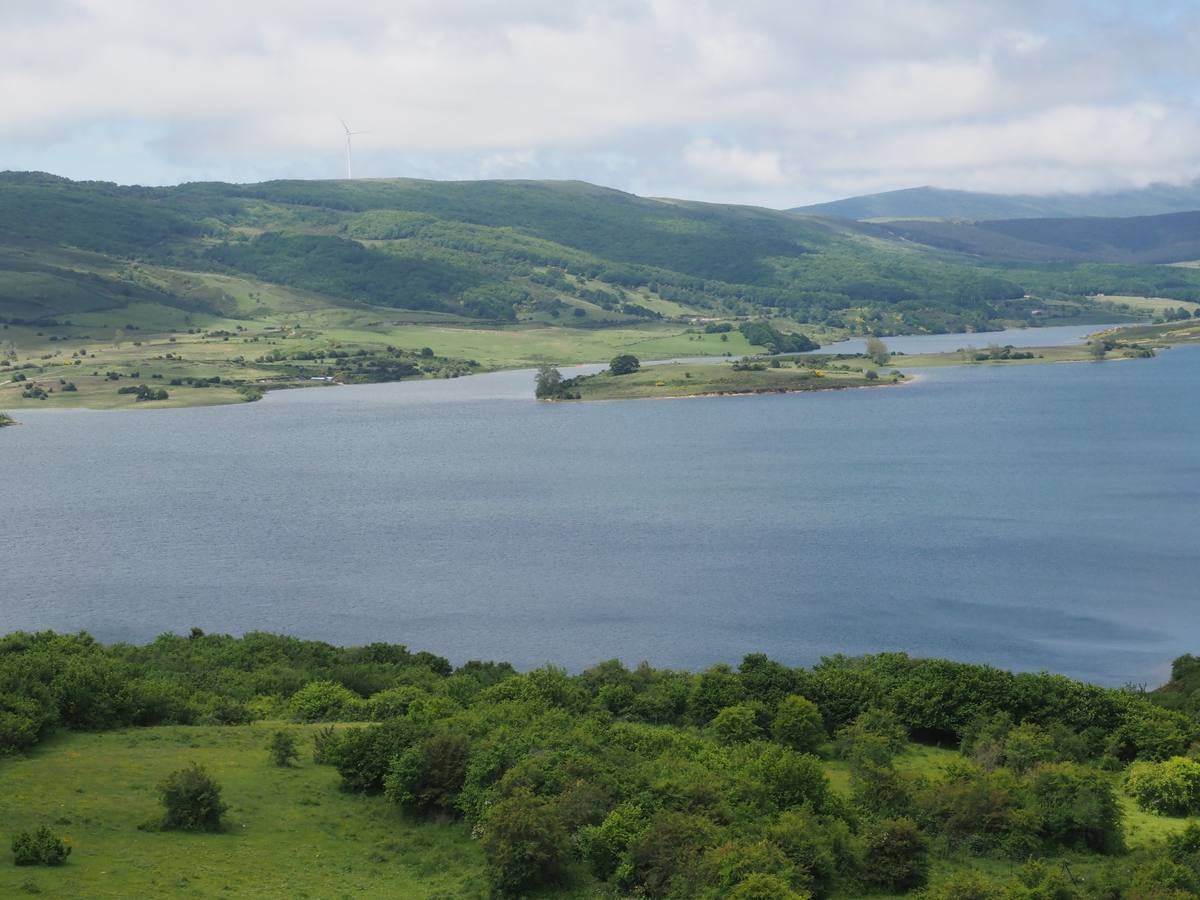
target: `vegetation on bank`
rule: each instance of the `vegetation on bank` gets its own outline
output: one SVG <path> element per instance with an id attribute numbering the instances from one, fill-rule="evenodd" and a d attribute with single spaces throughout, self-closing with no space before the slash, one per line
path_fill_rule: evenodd
<path id="1" fill-rule="evenodd" d="M 194 632 L 188 637 L 166 635 L 147 645 L 99 645 L 85 635 L 13 634 L 0 641 L 0 741 L 15 758 L 0 761 L 6 789 L 0 800 L 0 818 L 27 832 L 48 824 L 75 850 L 66 865 L 37 875 L 63 892 L 93 892 L 100 881 L 148 890 L 153 878 L 195 877 L 197 886 L 251 889 L 265 876 L 318 893 L 342 877 L 344 889 L 380 893 L 404 884 L 407 896 L 430 896 L 439 884 L 455 896 L 551 894 L 666 897 L 855 897 L 924 891 L 929 898 L 1178 898 L 1200 889 L 1200 827 L 1169 816 L 1194 810 L 1200 667 L 1190 656 L 1176 661 L 1171 684 L 1153 693 L 1102 688 L 1043 673 L 1012 674 L 988 667 L 890 654 L 825 660 L 811 668 L 789 668 L 758 654 L 695 674 L 603 663 L 574 676 L 550 666 L 522 674 L 503 664 L 470 662 L 456 668 L 440 657 L 385 644 L 346 649 L 260 633 L 237 638 Z M 192 787 L 224 830 L 215 836 L 143 828 L 162 798 Z M 278 734 L 301 738 L 299 765 L 276 766 Z M 429 847 L 448 851 L 431 866 Z M 127 728 L 117 737 L 88 733 Z"/>
<path id="2" fill-rule="evenodd" d="M 650 366 L 619 375 L 611 368 L 595 375 L 560 380 L 557 393 L 540 395 L 547 399 L 571 399 L 596 400 L 666 398 L 798 392 L 874 386 L 898 383 L 906 379 L 897 369 L 883 375 L 868 365 L 839 362 L 830 364 L 793 360 L 769 360 L 746 359 L 716 363 L 674 363 Z"/>

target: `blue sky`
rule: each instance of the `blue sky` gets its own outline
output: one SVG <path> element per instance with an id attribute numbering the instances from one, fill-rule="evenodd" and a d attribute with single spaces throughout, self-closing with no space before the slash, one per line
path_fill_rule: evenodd
<path id="1" fill-rule="evenodd" d="M 854 194 L 926 184 L 980 190 L 1041 193 L 1108 189 L 1193 180 L 1200 174 L 1200 3 L 1102 0 L 842 0 L 838 3 L 680 0 L 360 0 L 352 5 L 298 0 L 211 0 L 201 5 L 158 0 L 6 0 L 0 39 L 0 169 L 41 169 L 64 175 L 131 183 L 345 177 L 341 116 L 368 133 L 355 138 L 355 176 L 450 178 L 579 178 L 641 193 L 784 207 Z"/>

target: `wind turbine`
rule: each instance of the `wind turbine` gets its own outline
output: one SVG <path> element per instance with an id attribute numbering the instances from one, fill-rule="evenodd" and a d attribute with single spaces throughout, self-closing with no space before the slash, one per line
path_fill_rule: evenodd
<path id="1" fill-rule="evenodd" d="M 347 180 L 352 180 L 352 144 L 351 140 L 353 135 L 366 134 L 371 132 L 361 131 L 352 131 L 348 125 L 344 120 L 339 119 L 345 131 L 346 143 Z"/>

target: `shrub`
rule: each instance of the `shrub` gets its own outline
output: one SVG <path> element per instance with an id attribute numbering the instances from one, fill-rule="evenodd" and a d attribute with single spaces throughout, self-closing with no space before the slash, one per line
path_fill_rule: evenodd
<path id="1" fill-rule="evenodd" d="M 341 732 L 330 748 L 330 760 L 341 776 L 342 790 L 373 794 L 383 791 L 386 777 L 394 759 L 426 735 L 424 727 L 406 719 L 397 719 L 372 727 L 347 729 Z"/>
<path id="2" fill-rule="evenodd" d="M 318 681 L 308 683 L 294 694 L 290 702 L 291 715 L 297 720 L 305 722 L 340 720 L 359 698 L 351 691 L 339 683 L 330 681 Z"/>
<path id="3" fill-rule="evenodd" d="M 646 818 L 641 807 L 632 803 L 625 803 L 613 809 L 599 825 L 587 826 L 580 830 L 577 839 L 581 854 L 588 863 L 596 877 L 602 880 L 608 880 L 616 874 L 623 863 L 627 866 L 629 845 L 642 834 L 647 826 Z"/>
<path id="4" fill-rule="evenodd" d="M 721 709 L 708 726 L 713 735 L 718 741 L 728 744 L 748 742 L 762 736 L 762 731 L 757 722 L 757 710 L 749 705 L 742 704 Z"/>
<path id="5" fill-rule="evenodd" d="M 228 807 L 221 801 L 221 788 L 202 766 L 194 763 L 187 768 L 175 771 L 161 782 L 158 787 L 165 810 L 162 827 L 174 830 L 214 832 L 222 830 L 222 817 Z"/>
<path id="6" fill-rule="evenodd" d="M 864 862 L 864 878 L 869 884 L 894 892 L 904 892 L 924 885 L 927 880 L 929 870 L 928 841 L 911 819 L 900 818 L 881 821 L 867 833 Z"/>
<path id="7" fill-rule="evenodd" d="M 779 704 L 771 728 L 772 734 L 776 740 L 795 750 L 802 752 L 813 752 L 823 743 L 826 737 L 822 717 L 816 704 L 804 697 L 794 694 L 784 697 Z"/>
<path id="8" fill-rule="evenodd" d="M 570 847 L 566 831 L 547 803 L 526 790 L 522 789 L 489 808 L 484 820 L 480 842 L 488 867 L 488 875 L 496 892 L 501 895 L 519 895 L 539 886 L 556 883 L 563 878 L 570 858 Z"/>
<path id="9" fill-rule="evenodd" d="M 1070 763 L 1054 763 L 1037 767 L 1027 779 L 1033 813 L 1037 816 L 1042 837 L 1053 845 L 1102 853 L 1117 853 L 1123 849 L 1122 815 L 1108 777 L 1096 770 Z"/>
<path id="10" fill-rule="evenodd" d="M 385 787 L 388 798 L 412 811 L 452 810 L 465 781 L 470 751 L 470 740 L 465 734 L 448 733 L 432 736 L 413 746 L 396 758 L 385 781 Z"/>
<path id="11" fill-rule="evenodd" d="M 1186 757 L 1175 757 L 1160 763 L 1146 762 L 1136 762 L 1131 765 L 1126 775 L 1125 786 L 1140 808 L 1146 811 L 1168 815 L 1186 815 L 1200 812 L 1200 762 Z"/>
<path id="12" fill-rule="evenodd" d="M 729 900 L 808 900 L 812 895 L 806 892 L 800 892 L 793 890 L 786 879 L 778 875 L 766 873 L 753 873 L 743 880 L 728 894 Z"/>
<path id="13" fill-rule="evenodd" d="M 14 837 L 11 845 L 15 865 L 20 866 L 42 865 L 47 866 L 56 866 L 63 865 L 73 849 L 61 838 L 54 834 L 48 826 L 43 825 L 33 832 L 23 831 Z"/>
<path id="14" fill-rule="evenodd" d="M 268 747 L 272 762 L 278 767 L 290 767 L 298 757 L 298 752 L 295 737 L 286 731 L 279 730 L 274 732 L 270 743 Z"/>
<path id="15" fill-rule="evenodd" d="M 328 765 L 333 763 L 334 750 L 338 737 L 334 725 L 331 724 L 313 733 L 313 763 L 320 765 Z"/>

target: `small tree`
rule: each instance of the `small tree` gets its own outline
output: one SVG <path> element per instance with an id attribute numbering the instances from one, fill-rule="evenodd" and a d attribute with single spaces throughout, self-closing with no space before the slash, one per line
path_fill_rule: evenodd
<path id="1" fill-rule="evenodd" d="M 1101 339 L 1095 339 L 1089 342 L 1089 351 L 1093 359 L 1100 360 L 1105 359 L 1108 348 L 1105 341 Z"/>
<path id="2" fill-rule="evenodd" d="M 640 362 L 638 358 L 631 354 L 622 354 L 615 357 L 610 361 L 609 368 L 609 372 L 615 376 L 630 374 L 640 369 Z"/>
<path id="3" fill-rule="evenodd" d="M 502 896 L 523 894 L 534 888 L 558 881 L 564 874 L 571 858 L 571 851 L 567 832 L 549 804 L 520 788 L 510 797 L 491 806 L 485 816 L 480 843 L 489 867 L 489 875 L 496 893 Z"/>
<path id="4" fill-rule="evenodd" d="M 866 342 L 866 351 L 868 356 L 879 366 L 885 366 L 890 360 L 890 353 L 884 342 L 879 338 L 875 336 L 869 336 Z"/>
<path id="5" fill-rule="evenodd" d="M 221 799 L 221 789 L 215 780 L 199 764 L 193 763 L 188 767 L 174 772 L 157 785 L 165 811 L 162 825 L 165 829 L 215 832 L 223 829 L 222 816 L 228 807 Z"/>
<path id="6" fill-rule="evenodd" d="M 62 865 L 73 849 L 60 837 L 54 834 L 48 826 L 43 825 L 32 833 L 24 831 L 14 837 L 11 846 L 16 866 L 26 866 L 35 865 L 56 866 Z"/>
<path id="7" fill-rule="evenodd" d="M 273 764 L 278 767 L 290 768 L 298 756 L 298 752 L 294 736 L 286 731 L 280 730 L 273 733 L 272 739 L 268 747 Z"/>
<path id="8" fill-rule="evenodd" d="M 535 384 L 535 396 L 539 399 L 552 399 L 560 397 L 563 393 L 561 373 L 558 369 L 548 365 L 544 365 L 538 368 Z"/>
<path id="9" fill-rule="evenodd" d="M 785 697 L 780 701 L 772 725 L 772 734 L 775 740 L 801 752 L 814 752 L 824 741 L 826 736 L 820 711 L 813 702 L 804 697 L 793 694 Z"/>
<path id="10" fill-rule="evenodd" d="M 881 822 L 867 834 L 865 850 L 865 876 L 869 884 L 894 892 L 903 892 L 925 885 L 929 874 L 928 841 L 911 819 L 898 818 Z"/>
<path id="11" fill-rule="evenodd" d="M 757 722 L 757 711 L 752 705 L 742 704 L 722 708 L 709 724 L 708 728 L 718 741 L 728 744 L 743 743 L 755 740 L 763 734 Z"/>

